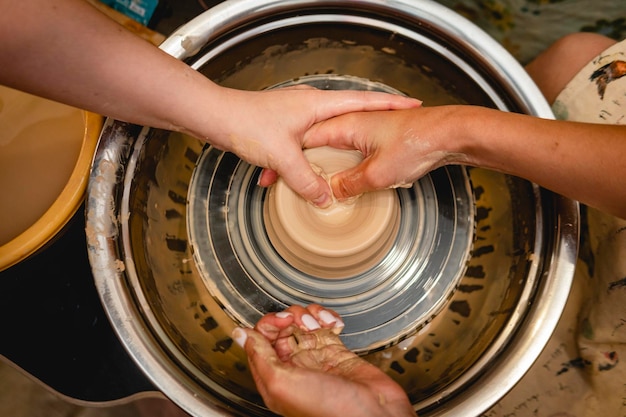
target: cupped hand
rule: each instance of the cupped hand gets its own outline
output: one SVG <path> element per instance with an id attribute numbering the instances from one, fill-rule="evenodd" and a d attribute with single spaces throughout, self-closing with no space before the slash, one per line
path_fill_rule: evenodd
<path id="1" fill-rule="evenodd" d="M 335 197 L 341 200 L 369 191 L 410 184 L 432 170 L 449 163 L 460 163 L 465 159 L 462 154 L 449 150 L 454 148 L 459 129 L 454 116 L 455 106 L 440 106 L 381 112 L 353 113 L 320 122 L 306 132 L 304 145 L 308 148 L 326 145 L 342 149 L 355 149 L 362 152 L 364 159 L 358 166 L 333 175 L 331 179 L 332 191 Z"/>
<path id="2" fill-rule="evenodd" d="M 281 176 L 290 187 L 308 201 L 323 207 L 331 203 L 330 189 L 327 182 L 313 171 L 302 152 L 305 132 L 317 123 L 350 112 L 384 110 L 416 107 L 420 105 L 420 101 L 386 93 L 355 91 L 323 91 L 304 86 L 289 88 L 254 92 L 221 88 L 223 106 L 220 110 L 222 114 L 219 126 L 210 126 L 210 133 L 190 132 L 196 136 L 204 139 L 221 149 L 234 152 L 241 158 L 252 164 L 268 169 Z"/>
<path id="3" fill-rule="evenodd" d="M 313 417 L 392 416 L 399 417 L 416 415 L 406 394 L 400 386 L 381 370 L 347 349 L 338 336 L 344 324 L 335 312 L 317 305 L 311 305 L 307 307 L 293 306 L 280 313 L 271 313 L 263 317 L 253 329 L 236 329 L 233 334 L 236 341 L 244 347 L 256 385 L 266 404 L 272 411 L 284 416 Z"/>

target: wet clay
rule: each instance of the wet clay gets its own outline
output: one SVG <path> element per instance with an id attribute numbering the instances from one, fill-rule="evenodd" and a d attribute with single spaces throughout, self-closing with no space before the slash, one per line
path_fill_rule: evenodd
<path id="1" fill-rule="evenodd" d="M 343 278 L 359 274 L 376 265 L 389 250 L 397 234 L 400 212 L 396 191 L 390 189 L 367 193 L 345 202 L 334 200 L 330 207 L 323 209 L 314 206 L 302 199 L 280 179 L 269 189 L 264 208 L 264 221 L 269 238 L 277 252 L 291 265 L 299 270 L 321 278 Z M 315 170 L 328 179 L 335 173 L 357 165 L 362 159 L 361 152 L 340 150 L 327 147 L 305 150 L 305 155 Z"/>
<path id="2" fill-rule="evenodd" d="M 39 219 L 54 202 L 68 181 L 77 162 L 84 136 L 85 124 L 82 110 L 30 95 L 5 87 L 0 87 L 0 188 L 2 195 L 0 199 L 0 219 L 11 221 L 2 221 L 0 229 L 0 245 L 5 244 L 24 231 Z"/>

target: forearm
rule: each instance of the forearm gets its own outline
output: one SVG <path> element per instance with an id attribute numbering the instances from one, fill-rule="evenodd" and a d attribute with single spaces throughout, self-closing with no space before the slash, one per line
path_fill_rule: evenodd
<path id="1" fill-rule="evenodd" d="M 590 124 L 549 120 L 522 115 L 481 108 L 468 107 L 460 111 L 460 131 L 464 138 L 462 151 L 467 157 L 466 164 L 488 168 L 527 179 L 555 192 L 626 219 L 626 189 L 624 182 L 626 151 L 626 126 Z"/>
<path id="2" fill-rule="evenodd" d="M 163 128 L 175 128 L 187 124 L 186 118 L 198 111 L 192 108 L 193 97 L 202 94 L 205 102 L 219 102 L 216 86 L 203 76 L 125 29 L 82 0 L 60 0 L 54 1 L 32 0 L 21 2 L 0 0 L 3 12 L 0 17 L 0 34 L 5 41 L 0 44 L 0 83 L 115 118 L 139 124 Z"/>

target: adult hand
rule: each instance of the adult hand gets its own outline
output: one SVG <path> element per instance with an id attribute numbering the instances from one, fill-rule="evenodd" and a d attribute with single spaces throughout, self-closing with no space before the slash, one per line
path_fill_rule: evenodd
<path id="1" fill-rule="evenodd" d="M 234 339 L 245 348 L 256 385 L 266 404 L 272 411 L 285 416 L 312 417 L 412 416 L 416 415 L 403 389 L 381 370 L 347 349 L 337 336 L 343 327 L 343 323 L 337 314 L 318 305 L 311 305 L 306 308 L 295 305 L 280 313 L 271 313 L 263 317 L 253 329 L 236 329 L 233 333 Z"/>
<path id="2" fill-rule="evenodd" d="M 523 178 L 559 194 L 626 219 L 626 188 L 621 185 L 624 170 L 623 157 L 626 147 L 625 134 L 626 126 L 553 120 L 470 105 L 448 105 L 383 112 L 353 113 L 324 121 L 313 126 L 305 135 L 304 147 L 328 145 L 338 148 L 360 150 L 365 159 L 356 167 L 331 176 L 332 191 L 337 199 L 344 199 L 369 191 L 411 183 L 432 170 L 448 164 L 457 164 L 479 167 Z"/>
<path id="3" fill-rule="evenodd" d="M 405 108 L 419 106 L 419 101 L 389 94 L 357 91 L 320 91 L 304 87 L 261 92 L 241 91 L 218 86 L 202 74 L 126 30 L 83 0 L 31 0 L 24 2 L 0 0 L 0 37 L 8 41 L 0 43 L 0 83 L 38 95 L 134 124 L 185 132 L 225 150 L 232 151 L 252 164 L 275 170 L 298 194 L 322 207 L 330 203 L 330 188 L 322 178 L 315 175 L 302 154 L 303 137 L 307 129 L 316 123 L 347 112 Z"/>
<path id="4" fill-rule="evenodd" d="M 333 194 L 338 199 L 345 199 L 368 191 L 410 184 L 432 170 L 448 163 L 460 163 L 465 161 L 464 156 L 457 152 L 448 151 L 453 145 L 453 141 L 456 136 L 453 114 L 455 107 L 439 106 L 441 107 L 412 109 L 387 112 L 353 113 L 318 123 L 306 133 L 304 145 L 308 148 L 326 145 L 342 149 L 355 149 L 361 151 L 365 159 L 355 167 L 333 175 L 331 182 Z"/>

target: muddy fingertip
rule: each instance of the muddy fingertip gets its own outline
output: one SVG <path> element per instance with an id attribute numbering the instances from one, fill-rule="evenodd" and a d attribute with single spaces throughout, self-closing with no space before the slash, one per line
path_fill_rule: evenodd
<path id="1" fill-rule="evenodd" d="M 237 327 L 232 331 L 231 336 L 233 340 L 234 340 L 236 344 L 243 348 L 244 348 L 246 342 L 248 337 L 247 333 L 243 328 Z"/>

